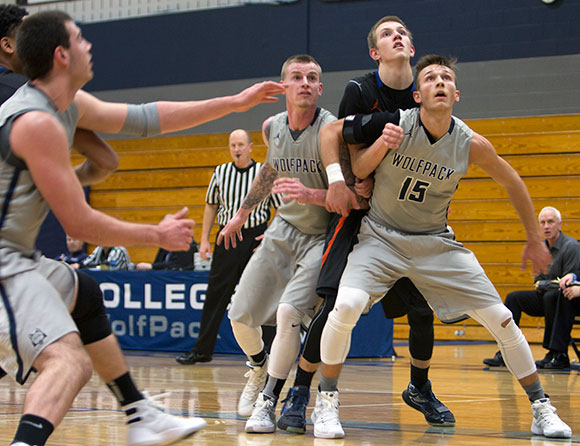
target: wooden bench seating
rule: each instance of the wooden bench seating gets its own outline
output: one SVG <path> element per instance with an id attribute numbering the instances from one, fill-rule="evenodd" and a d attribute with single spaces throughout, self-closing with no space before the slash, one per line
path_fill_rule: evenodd
<path id="1" fill-rule="evenodd" d="M 92 190 L 113 190 L 147 188 L 190 187 L 201 185 L 207 185 L 213 171 L 212 162 L 228 162 L 229 153 L 225 155 L 223 149 L 209 149 L 202 151 L 189 149 L 182 151 L 174 151 L 160 152 L 153 154 L 149 152 L 120 153 L 120 166 L 118 172 L 103 182 L 94 186 Z M 559 182 L 563 176 L 580 175 L 580 154 L 549 154 L 551 155 L 505 156 L 504 159 L 525 178 L 532 193 L 536 183 L 551 183 L 555 180 Z M 486 180 L 490 178 L 479 168 L 471 168 L 465 178 L 472 179 Z M 265 147 L 261 147 L 253 153 L 260 159 L 265 159 Z M 465 179 L 459 190 L 467 188 Z M 576 182 L 571 182 L 569 186 L 575 186 Z M 457 195 L 457 199 L 463 198 Z"/>

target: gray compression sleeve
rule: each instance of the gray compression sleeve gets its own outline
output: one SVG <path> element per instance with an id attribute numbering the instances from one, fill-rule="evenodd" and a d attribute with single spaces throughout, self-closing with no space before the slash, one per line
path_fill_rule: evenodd
<path id="1" fill-rule="evenodd" d="M 133 104 L 129 104 L 126 119 L 120 132 L 121 133 L 141 136 L 145 137 L 154 136 L 161 134 L 160 121 L 156 103 L 147 103 L 138 105 Z"/>

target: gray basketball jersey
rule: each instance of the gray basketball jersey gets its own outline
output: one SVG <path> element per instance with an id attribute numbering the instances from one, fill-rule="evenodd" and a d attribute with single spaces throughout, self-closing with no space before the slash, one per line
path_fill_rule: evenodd
<path id="1" fill-rule="evenodd" d="M 374 191 L 370 202 L 371 206 L 369 217 L 374 220 L 406 233 L 432 234 L 445 232 L 447 224 L 447 215 L 449 204 L 460 180 L 467 171 L 470 148 L 473 132 L 465 123 L 454 117 L 448 133 L 432 145 L 419 118 L 419 109 L 401 111 L 400 125 L 404 132 L 404 137 L 399 149 L 389 151 L 376 169 Z"/>
<path id="2" fill-rule="evenodd" d="M 319 132 L 323 125 L 337 119 L 328 111 L 320 107 L 318 115 L 312 124 L 306 128 L 296 141 L 291 135 L 288 123 L 288 115 L 286 111 L 275 115 L 271 124 L 269 136 L 269 146 L 266 161 L 275 168 L 280 177 L 298 178 L 306 187 L 317 189 L 328 189 L 328 182 L 325 170 L 321 160 Z M 278 210 L 281 217 L 305 234 L 324 234 L 326 230 L 330 215 L 324 207 L 312 204 L 303 205 L 294 200 L 287 202 L 283 202 Z"/>
<path id="3" fill-rule="evenodd" d="M 16 251 L 30 258 L 35 252 L 34 244 L 40 227 L 48 212 L 48 205 L 36 187 L 30 174 L 24 162 L 13 154 L 9 141 L 10 131 L 15 119 L 26 112 L 35 111 L 44 111 L 56 117 L 62 124 L 66 131 L 69 144 L 71 147 L 78 118 L 78 111 L 74 103 L 63 114 L 59 113 L 50 100 L 42 91 L 29 85 L 25 84 L 7 101 L 0 108 L 0 277 L 5 277 L 30 268 L 30 262 L 17 262 L 14 257 Z"/>

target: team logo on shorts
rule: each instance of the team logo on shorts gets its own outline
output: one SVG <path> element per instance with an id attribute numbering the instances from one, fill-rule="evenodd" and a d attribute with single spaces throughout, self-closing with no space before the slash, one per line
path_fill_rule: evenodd
<path id="1" fill-rule="evenodd" d="M 44 341 L 47 336 L 44 332 L 37 328 L 33 333 L 29 334 L 29 337 L 34 347 L 43 344 Z"/>

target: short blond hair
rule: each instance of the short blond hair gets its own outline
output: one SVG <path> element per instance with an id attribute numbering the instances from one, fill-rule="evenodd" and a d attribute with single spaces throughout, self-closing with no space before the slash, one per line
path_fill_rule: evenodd
<path id="1" fill-rule="evenodd" d="M 289 57 L 284 63 L 281 70 L 281 80 L 283 81 L 287 73 L 288 67 L 293 63 L 312 63 L 316 65 L 320 79 L 322 74 L 322 68 L 315 59 L 311 56 L 307 54 L 300 54 L 294 55 Z"/>

